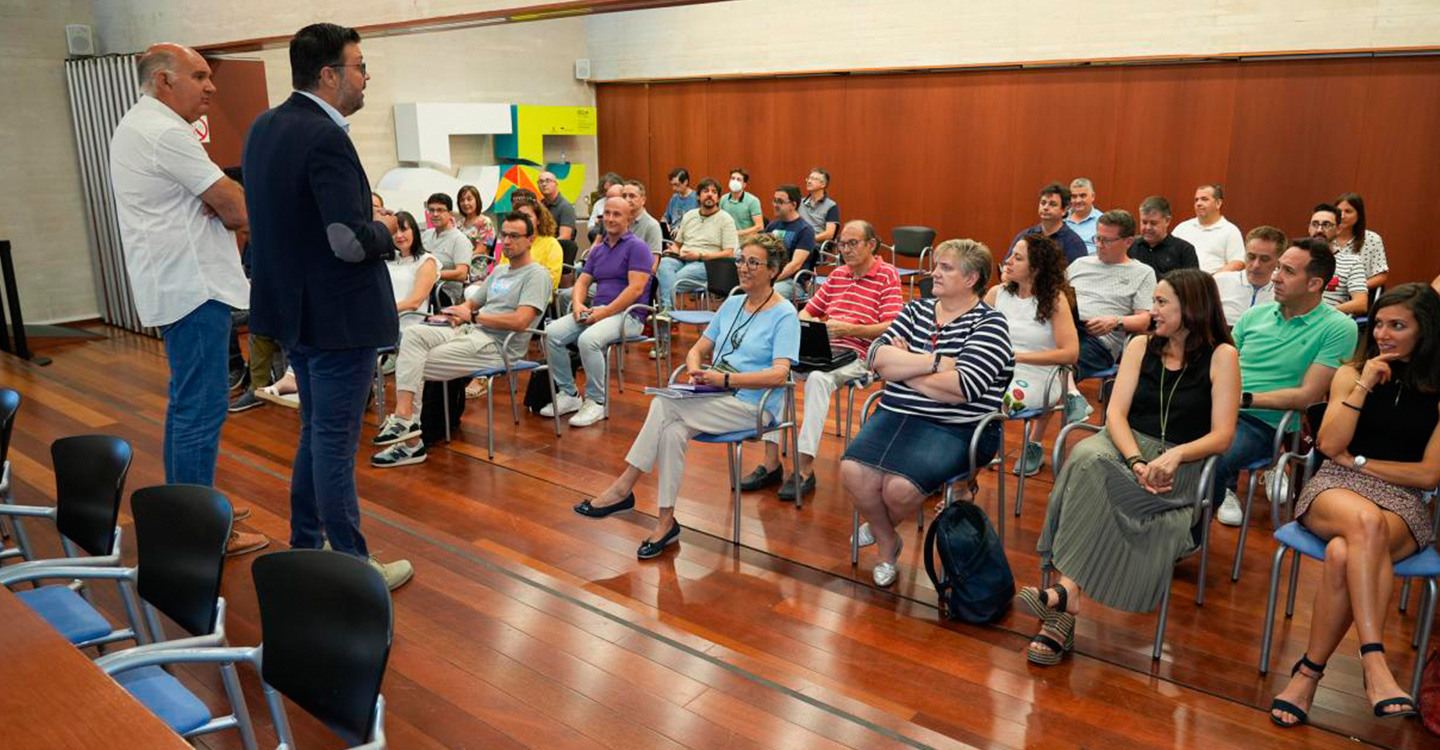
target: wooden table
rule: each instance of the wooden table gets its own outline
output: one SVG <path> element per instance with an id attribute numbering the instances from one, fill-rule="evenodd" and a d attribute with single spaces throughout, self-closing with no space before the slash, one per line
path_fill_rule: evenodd
<path id="1" fill-rule="evenodd" d="M 54 630 L 7 589 L 0 587 L 0 680 L 0 745 L 9 750 L 39 750 L 92 749 L 101 747 L 192 750 L 191 746 Z"/>

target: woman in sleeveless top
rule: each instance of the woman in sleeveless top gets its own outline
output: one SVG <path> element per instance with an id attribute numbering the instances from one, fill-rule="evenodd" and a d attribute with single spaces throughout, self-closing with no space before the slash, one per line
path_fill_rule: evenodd
<path id="1" fill-rule="evenodd" d="M 457 193 L 456 207 L 460 215 L 460 220 L 456 222 L 456 227 L 471 241 L 475 255 L 484 258 L 488 250 L 495 245 L 496 231 L 493 221 L 483 213 L 483 204 L 478 189 L 472 185 L 463 185 Z M 475 275 L 472 261 L 472 283 Z M 477 274 L 483 279 L 486 273 Z"/>
<path id="2" fill-rule="evenodd" d="M 401 211 L 396 214 L 398 228 L 394 236 L 394 242 L 397 249 L 397 257 L 386 262 L 395 298 L 397 313 L 416 312 L 429 313 L 429 296 L 438 276 L 438 260 L 425 251 L 417 224 L 413 216 L 407 212 Z M 400 319 L 402 327 L 418 322 L 422 316 L 405 316 Z"/>
<path id="3" fill-rule="evenodd" d="M 1416 702 L 1402 691 L 1386 663 L 1381 639 L 1394 581 L 1392 565 L 1432 542 L 1432 523 L 1420 495 L 1440 483 L 1440 296 L 1420 283 L 1402 284 L 1379 298 L 1372 313 L 1370 334 L 1361 337 L 1354 360 L 1336 370 L 1315 448 L 1327 459 L 1305 486 L 1294 513 L 1306 530 L 1327 541 L 1323 584 L 1317 589 L 1307 650 L 1292 671 L 1291 681 L 1272 703 L 1271 720 L 1285 727 L 1303 725 L 1327 660 L 1354 621 L 1359 639 L 1365 689 L 1376 717 L 1416 716 Z"/>
<path id="4" fill-rule="evenodd" d="M 1005 315 L 1015 356 L 1014 374 L 1004 396 L 1004 412 L 1008 414 L 1045 407 L 1014 471 L 1030 476 L 1039 472 L 1043 462 L 1043 442 L 1054 406 L 1065 392 L 1067 382 L 1059 365 L 1075 365 L 1079 355 L 1079 339 L 1067 291 L 1069 287 L 1065 273 L 1066 259 L 1056 241 L 1037 233 L 1028 233 L 1017 242 L 1001 267 L 1002 284 L 992 287 L 986 296 L 986 303 Z"/>
<path id="5" fill-rule="evenodd" d="M 1044 624 L 1026 652 L 1031 663 L 1056 664 L 1072 646 L 1079 592 L 1083 591 L 1098 604 L 1139 613 L 1156 609 L 1168 589 L 1174 561 L 1192 547 L 1193 504 L 1204 459 L 1224 452 L 1233 439 L 1240 400 L 1239 357 L 1230 339 L 1217 288 L 1211 276 L 1196 269 L 1172 270 L 1155 288 L 1153 305 L 1154 335 L 1132 337 L 1124 350 L 1107 414 L 1107 428 L 1076 445 L 1055 482 L 1038 548 L 1042 564 L 1059 572 L 1059 583 L 1048 589 L 1024 588 L 1018 597 Z"/>

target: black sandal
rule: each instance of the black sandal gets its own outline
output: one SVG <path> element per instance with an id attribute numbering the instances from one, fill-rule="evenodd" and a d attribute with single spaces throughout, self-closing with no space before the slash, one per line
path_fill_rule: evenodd
<path id="1" fill-rule="evenodd" d="M 1418 706 L 1413 698 L 1405 696 L 1380 700 L 1373 705 L 1374 714 L 1378 719 L 1415 716 L 1419 715 Z M 1360 651 L 1361 657 L 1369 653 L 1384 653 L 1385 649 L 1381 642 L 1361 644 Z M 1394 711 L 1385 711 L 1392 706 L 1404 706 L 1404 710 Z M 1362 670 L 1362 685 L 1369 682 L 1363 678 Z"/>
<path id="2" fill-rule="evenodd" d="M 1287 701 L 1279 699 L 1274 699 L 1271 704 L 1269 716 L 1273 723 L 1283 728 L 1292 728 L 1304 725 L 1308 722 L 1308 712 Z M 1308 659 L 1308 654 L 1302 654 L 1301 658 L 1296 662 L 1291 671 L 1291 676 L 1294 677 L 1303 666 L 1312 673 L 1312 678 L 1318 682 L 1323 675 L 1326 664 L 1317 664 Z M 1285 722 L 1275 715 L 1276 710 L 1288 712 L 1298 718 L 1293 722 Z"/>

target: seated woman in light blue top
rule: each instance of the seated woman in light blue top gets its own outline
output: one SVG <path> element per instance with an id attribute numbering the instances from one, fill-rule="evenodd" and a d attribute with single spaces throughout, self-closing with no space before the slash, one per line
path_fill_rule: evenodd
<path id="1" fill-rule="evenodd" d="M 729 297 L 685 359 L 689 382 L 733 389 L 719 395 L 682 399 L 659 396 L 653 398 L 647 418 L 626 459 L 627 469 L 595 498 L 587 498 L 574 508 L 577 513 L 596 518 L 636 507 L 633 489 L 641 474 L 650 472 L 658 462 L 658 515 L 655 527 L 636 553 L 641 560 L 655 557 L 678 538 L 680 526 L 674 519 L 674 506 L 683 475 L 685 453 L 691 438 L 700 433 L 723 433 L 754 428 L 764 390 L 783 385 L 799 353 L 799 319 L 794 306 L 774 292 L 773 282 L 785 262 L 785 248 L 773 235 L 754 235 L 745 239 L 737 263 L 742 294 Z M 777 392 L 765 404 L 769 424 L 779 420 L 785 399 Z M 708 355 L 712 363 L 707 369 L 702 363 Z"/>

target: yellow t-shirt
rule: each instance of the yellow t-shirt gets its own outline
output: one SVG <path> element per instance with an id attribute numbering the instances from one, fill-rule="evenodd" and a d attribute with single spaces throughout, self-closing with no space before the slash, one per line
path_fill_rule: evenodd
<path id="1" fill-rule="evenodd" d="M 558 288 L 562 271 L 563 251 L 557 238 L 538 235 L 532 243 L 530 251 L 533 261 L 543 266 L 549 270 L 551 276 L 552 288 Z M 508 264 L 508 260 L 502 251 L 499 263 L 503 265 Z"/>

